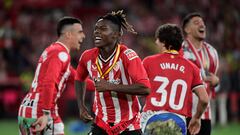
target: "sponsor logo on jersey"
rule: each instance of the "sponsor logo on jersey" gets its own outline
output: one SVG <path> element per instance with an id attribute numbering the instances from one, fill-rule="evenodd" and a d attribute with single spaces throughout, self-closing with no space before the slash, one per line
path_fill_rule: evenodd
<path id="1" fill-rule="evenodd" d="M 132 60 L 138 57 L 138 56 L 135 51 L 134 51 L 131 49 L 126 49 L 128 50 L 124 51 L 124 53 L 130 61 L 131 60 Z"/>

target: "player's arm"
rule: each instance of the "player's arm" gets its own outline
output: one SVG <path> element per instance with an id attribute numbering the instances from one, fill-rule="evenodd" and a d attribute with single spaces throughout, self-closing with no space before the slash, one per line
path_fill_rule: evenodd
<path id="1" fill-rule="evenodd" d="M 123 64 L 133 83 L 131 84 L 114 84 L 110 83 L 103 79 L 98 79 L 95 83 L 96 90 L 100 92 L 105 91 L 110 91 L 121 92 L 126 94 L 137 95 L 148 95 L 150 92 L 150 83 L 145 70 L 142 63 L 141 59 L 138 56 L 133 50 L 129 49 L 122 54 Z"/>
<path id="2" fill-rule="evenodd" d="M 199 87 L 194 89 L 194 93 L 196 94 L 199 99 L 199 101 L 197 107 L 197 111 L 194 116 L 195 118 L 200 119 L 202 115 L 207 107 L 209 100 L 206 90 L 204 87 L 205 86 L 201 86 Z"/>
<path id="3" fill-rule="evenodd" d="M 213 53 L 212 52 L 212 57 L 214 62 L 214 66 L 213 73 L 209 73 L 207 76 L 205 81 L 209 82 L 211 87 L 215 87 L 218 86 L 219 82 L 218 72 L 219 64 L 219 57 L 217 52 L 216 49 L 215 50 L 212 46 L 211 49 Z"/>
<path id="4" fill-rule="evenodd" d="M 195 66 L 193 66 L 194 74 L 192 88 L 193 92 L 197 95 L 198 99 L 197 110 L 196 112 L 190 121 L 188 128 L 190 133 L 192 134 L 196 134 L 200 131 L 201 121 L 201 117 L 207 107 L 208 103 L 209 103 L 209 99 L 207 93 L 207 92 L 203 84 L 199 69 Z"/>
<path id="5" fill-rule="evenodd" d="M 87 122 L 93 120 L 93 119 L 90 114 L 89 114 L 86 106 L 85 105 L 85 100 L 86 86 L 85 82 L 80 81 L 76 80 L 75 83 L 75 89 L 77 100 L 80 115 L 80 119 L 84 121 L 85 122 Z"/>
<path id="6" fill-rule="evenodd" d="M 195 88 L 194 91 L 197 96 L 198 96 L 199 100 L 197 106 L 197 110 L 196 112 L 190 121 L 189 124 L 188 128 L 190 133 L 193 135 L 197 134 L 200 130 L 201 124 L 201 117 L 207 107 L 209 101 L 207 93 L 205 88 L 203 86 L 201 87 Z"/>
<path id="7" fill-rule="evenodd" d="M 121 92 L 126 94 L 135 95 L 148 95 L 150 91 L 148 87 L 143 84 L 129 84 L 131 85 L 116 84 L 110 83 L 103 79 L 99 79 L 98 81 L 95 81 L 95 86 L 97 91 L 99 92 L 110 91 Z"/>
<path id="8" fill-rule="evenodd" d="M 33 128 L 33 132 L 38 132 L 43 130 L 46 126 L 50 118 L 50 110 L 52 106 L 52 103 L 54 99 L 54 91 L 56 84 L 57 81 L 56 81 L 60 74 L 62 68 L 63 62 L 67 62 L 68 60 L 68 54 L 64 52 L 60 52 L 62 53 L 61 57 L 58 52 L 52 52 L 45 61 L 41 63 L 41 66 L 39 70 L 37 68 L 36 73 L 37 75 L 41 69 L 44 69 L 43 78 L 40 78 L 42 79 L 37 82 L 39 82 L 38 86 L 37 86 L 40 91 L 40 95 L 43 99 L 42 107 L 43 109 L 43 115 L 39 117 L 36 121 L 32 126 L 37 126 L 34 130 Z"/>
<path id="9" fill-rule="evenodd" d="M 80 115 L 80 119 L 84 121 L 85 122 L 87 122 L 93 120 L 93 119 L 90 114 L 89 114 L 86 106 L 85 105 L 85 98 L 86 88 L 86 84 L 84 80 L 87 78 L 88 74 L 86 66 L 83 61 L 84 61 L 83 58 L 83 54 L 79 61 L 78 68 L 77 66 L 77 71 L 75 77 L 75 90 L 78 106 Z"/>
<path id="10" fill-rule="evenodd" d="M 62 56 L 67 58 L 61 58 L 65 60 L 64 61 L 60 59 L 57 52 L 56 54 L 54 51 L 55 54 L 52 54 L 46 61 L 42 63 L 42 67 L 40 68 L 44 68 L 46 69 L 42 76 L 44 77 L 40 79 L 42 80 L 39 80 L 39 88 L 41 93 L 40 94 L 43 99 L 43 103 L 42 105 L 43 111 L 47 111 L 51 109 L 53 100 L 54 100 L 54 92 L 56 85 L 57 79 L 59 78 L 63 64 L 65 62 L 67 62 L 68 57 L 67 53 L 63 52 L 66 55 Z"/>

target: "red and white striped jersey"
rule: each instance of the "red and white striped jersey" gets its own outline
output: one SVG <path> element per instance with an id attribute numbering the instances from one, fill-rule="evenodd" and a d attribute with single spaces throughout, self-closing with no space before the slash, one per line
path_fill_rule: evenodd
<path id="1" fill-rule="evenodd" d="M 201 49 L 196 49 L 189 40 L 185 40 L 183 43 L 182 48 L 184 56 L 184 58 L 185 58 L 191 61 L 202 71 L 202 75 L 204 76 L 208 73 L 210 72 L 216 75 L 218 70 L 219 65 L 219 61 L 218 54 L 215 48 L 214 48 L 209 44 L 205 42 L 204 43 Z M 213 98 L 215 95 L 215 89 L 212 87 L 210 87 L 210 84 L 206 82 L 204 82 L 209 98 Z M 198 99 L 196 95 L 194 93 L 192 96 L 193 99 L 192 104 L 193 102 L 192 112 L 192 116 L 195 114 L 198 102 Z M 211 111 L 210 104 L 208 104 L 208 106 L 206 110 L 202 116 L 202 119 L 211 119 Z"/>
<path id="2" fill-rule="evenodd" d="M 143 60 L 143 64 L 145 68 L 149 78 L 151 85 L 151 93 L 147 96 L 145 105 L 143 111 L 146 112 L 149 110 L 156 111 L 166 111 L 176 113 L 185 116 L 190 116 L 192 112 L 188 109 L 193 105 L 188 102 L 192 100 L 192 90 L 199 87 L 204 87 L 203 84 L 199 69 L 193 64 L 189 61 L 182 57 L 182 55 L 170 53 L 165 53 L 161 54 L 158 54 L 147 57 Z"/>
<path id="3" fill-rule="evenodd" d="M 58 108 L 56 103 L 58 99 L 61 95 L 65 87 L 67 79 L 69 78 L 71 72 L 70 63 L 70 56 L 68 50 L 69 49 L 65 47 L 65 45 L 59 42 L 57 42 L 52 44 L 44 50 L 39 59 L 37 67 L 35 72 L 35 76 L 31 86 L 30 90 L 23 100 L 19 109 L 19 116 L 29 118 L 37 118 L 43 115 L 43 110 L 50 110 L 51 116 L 51 117 L 55 118 L 58 114 Z"/>
<path id="4" fill-rule="evenodd" d="M 96 116 L 97 117 L 106 123 L 112 123 L 117 124 L 120 122 L 128 121 L 135 117 L 139 118 L 127 128 L 130 130 L 140 129 L 139 117 L 140 105 L 137 96 L 116 92 L 111 91 L 103 92 L 99 92 L 95 91 L 95 97 L 94 101 L 93 110 Z M 132 49 L 128 49 L 125 45 L 118 45 L 120 48 L 119 58 L 118 56 L 116 63 L 110 72 L 103 77 L 110 82 L 116 84 L 122 84 L 127 85 L 131 84 L 138 83 L 142 84 L 150 88 L 150 84 L 145 70 L 141 62 L 141 60 L 136 53 Z M 116 56 L 117 48 L 115 50 L 108 60 L 103 61 L 100 55 L 98 47 L 93 49 L 87 50 L 83 53 L 81 57 L 78 65 L 77 70 L 76 80 L 83 82 L 89 74 L 91 79 L 100 78 L 100 74 L 97 66 L 99 65 L 102 71 L 105 71 L 114 64 L 113 63 Z M 98 60 L 98 64 L 96 63 Z"/>

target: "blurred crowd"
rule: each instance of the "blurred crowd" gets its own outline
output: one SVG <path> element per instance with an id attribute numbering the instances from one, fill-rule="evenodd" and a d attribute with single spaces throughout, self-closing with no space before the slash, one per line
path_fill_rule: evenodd
<path id="1" fill-rule="evenodd" d="M 225 110 L 229 110 L 226 115 L 226 120 L 223 120 L 223 124 L 226 124 L 228 120 L 240 120 L 240 36 L 240 0 L 201 0 L 197 1 L 189 0 L 183 0 L 179 1 L 175 0 L 90 0 L 37 0 L 0 0 L 0 105 L 0 117 L 4 117 L 16 115 L 19 103 L 22 97 L 29 87 L 33 77 L 35 67 L 41 52 L 49 45 L 57 39 L 56 34 L 56 23 L 59 18 L 63 16 L 73 16 L 78 17 L 83 21 L 84 31 L 87 36 L 82 46 L 80 51 L 72 53 L 72 66 L 76 67 L 80 55 L 86 49 L 94 47 L 92 36 L 93 31 L 97 18 L 111 10 L 123 9 L 127 15 L 130 24 L 132 24 L 138 33 L 137 35 L 127 34 L 122 39 L 129 47 L 133 49 L 139 54 L 141 58 L 158 52 L 155 46 L 155 29 L 160 25 L 164 23 L 175 23 L 181 26 L 181 19 L 188 13 L 196 11 L 200 12 L 204 17 L 207 28 L 207 37 L 206 41 L 213 45 L 218 51 L 220 59 L 220 63 L 219 74 L 221 82 L 215 101 L 220 101 L 214 106 L 222 108 L 224 98 L 226 101 Z M 73 86 L 69 86 L 66 96 L 65 101 L 75 102 Z M 215 111 L 221 113 L 220 109 Z M 222 116 L 220 114 L 215 116 Z"/>

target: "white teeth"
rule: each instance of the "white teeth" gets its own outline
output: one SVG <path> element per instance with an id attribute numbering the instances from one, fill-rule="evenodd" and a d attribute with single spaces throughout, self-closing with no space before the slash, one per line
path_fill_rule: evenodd
<path id="1" fill-rule="evenodd" d="M 101 38 L 99 37 L 95 37 L 96 40 L 101 40 Z"/>
<path id="2" fill-rule="evenodd" d="M 198 31 L 204 31 L 206 29 L 202 27 L 198 29 L 200 30 Z"/>
<path id="3" fill-rule="evenodd" d="M 204 28 L 201 28 L 197 31 L 202 32 L 206 31 L 205 30 Z"/>

